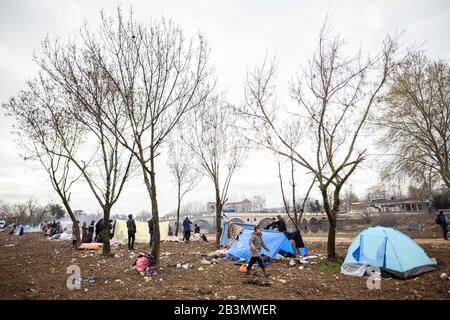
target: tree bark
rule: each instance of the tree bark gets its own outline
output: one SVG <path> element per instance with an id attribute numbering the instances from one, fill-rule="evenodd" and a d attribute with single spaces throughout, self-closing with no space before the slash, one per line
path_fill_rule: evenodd
<path id="1" fill-rule="evenodd" d="M 69 215 L 73 224 L 72 232 L 73 232 L 75 237 L 76 243 L 76 247 L 78 248 L 81 244 L 80 228 L 74 213 L 73 212 L 68 202 L 64 199 L 62 199 L 64 207 Z"/>
<path id="2" fill-rule="evenodd" d="M 218 185 L 216 184 L 215 188 L 216 196 L 216 222 L 216 245 L 218 249 L 220 246 L 220 240 L 222 228 L 221 227 L 222 204 L 222 202 L 220 198 L 220 193 Z"/>
<path id="3" fill-rule="evenodd" d="M 181 196 L 181 186 L 179 182 L 178 185 L 177 202 L 177 208 L 176 225 L 175 236 L 179 237 L 178 236 L 180 221 L 180 214 Z"/>
<path id="4" fill-rule="evenodd" d="M 335 242 L 336 234 L 336 219 L 329 219 L 328 239 L 327 244 L 327 257 L 329 261 L 333 261 L 336 260 Z"/>
<path id="5" fill-rule="evenodd" d="M 109 255 L 111 254 L 110 241 L 110 231 L 109 227 L 110 213 L 111 208 L 106 206 L 103 210 L 103 248 L 102 253 L 105 255 Z"/>
<path id="6" fill-rule="evenodd" d="M 159 264 L 160 246 L 160 237 L 159 218 L 157 200 L 155 180 L 155 173 L 152 171 L 150 174 L 151 181 L 151 185 L 150 189 L 151 191 L 150 195 L 152 204 L 152 215 L 154 223 L 154 244 L 152 250 L 152 254 L 154 257 L 156 266 L 160 265 Z"/>

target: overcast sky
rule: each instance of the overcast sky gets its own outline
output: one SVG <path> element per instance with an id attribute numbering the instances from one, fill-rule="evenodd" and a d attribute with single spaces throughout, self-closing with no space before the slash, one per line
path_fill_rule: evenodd
<path id="1" fill-rule="evenodd" d="M 267 53 L 276 56 L 280 64 L 278 76 L 279 95 L 287 95 L 287 83 L 296 72 L 300 64 L 312 54 L 320 26 L 327 12 L 336 32 L 341 33 L 352 47 L 360 47 L 369 51 L 377 50 L 386 34 L 403 31 L 402 42 L 407 45 L 421 46 L 431 58 L 450 59 L 450 0 L 408 1 L 289 1 L 285 0 L 197 1 L 116 1 L 10 0 L 0 0 L 0 103 L 4 102 L 24 87 L 25 81 L 36 75 L 37 68 L 32 59 L 33 52 L 40 49 L 40 43 L 46 35 L 64 37 L 75 32 L 84 19 L 94 25 L 98 22 L 98 11 L 103 8 L 112 15 L 118 3 L 126 11 L 132 3 L 136 19 L 143 21 L 167 16 L 181 25 L 188 35 L 194 35 L 200 31 L 207 37 L 212 48 L 211 58 L 221 89 L 226 91 L 228 99 L 235 104 L 242 101 L 244 79 L 246 70 L 261 62 Z M 35 165 L 25 162 L 19 156 L 11 134 L 11 121 L 0 115 L 0 200 L 15 202 L 34 197 L 43 203 L 50 199 L 57 199 L 43 172 Z M 230 191 L 233 198 L 262 194 L 266 196 L 268 206 L 280 206 L 280 194 L 278 185 L 276 163 L 268 155 L 253 153 L 232 180 Z M 150 202 L 140 176 L 128 183 L 112 213 L 136 213 L 150 208 Z M 157 174 L 159 211 L 164 214 L 174 209 L 176 193 L 164 158 L 160 158 Z M 86 186 L 78 184 L 73 190 L 72 207 L 94 213 L 100 208 Z M 350 182 L 358 194 L 363 197 L 367 188 L 376 183 L 378 174 L 367 165 L 357 170 Z M 212 201 L 214 196 L 211 182 L 205 177 L 199 186 L 187 196 L 186 201 Z M 369 146 L 369 150 L 375 154 L 373 147 Z M 299 174 L 300 183 L 305 178 Z"/>

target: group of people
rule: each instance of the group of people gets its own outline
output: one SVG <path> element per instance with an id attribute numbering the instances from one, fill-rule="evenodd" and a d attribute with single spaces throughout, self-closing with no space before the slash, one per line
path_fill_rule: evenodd
<path id="1" fill-rule="evenodd" d="M 81 228 L 82 230 L 82 238 L 81 243 L 103 242 L 104 233 L 105 225 L 109 231 L 109 238 L 112 239 L 114 235 L 115 224 L 112 219 L 106 224 L 104 219 L 100 219 L 97 223 L 93 219 L 89 225 L 84 221 Z"/>
<path id="2" fill-rule="evenodd" d="M 184 240 L 187 244 L 190 240 L 191 234 L 192 231 L 191 226 L 192 223 L 188 217 L 186 216 L 184 220 L 183 221 L 183 242 Z M 194 226 L 194 234 L 199 236 L 202 240 L 206 242 L 208 241 L 206 236 L 205 234 L 201 234 L 200 236 L 200 226 L 196 224 Z"/>
<path id="3" fill-rule="evenodd" d="M 128 237 L 128 249 L 131 250 L 135 250 L 134 247 L 135 241 L 135 237 L 137 230 L 135 221 L 131 213 L 130 215 L 128 215 L 127 225 Z M 153 247 L 155 241 L 154 236 L 154 224 L 153 219 L 149 219 L 148 221 L 149 235 L 150 233 L 149 246 Z"/>
<path id="4" fill-rule="evenodd" d="M 61 234 L 63 232 L 63 228 L 61 222 L 59 221 L 50 221 L 52 222 L 43 221 L 45 222 L 41 224 L 41 229 L 43 233 L 43 235 L 51 237 L 57 234 Z"/>

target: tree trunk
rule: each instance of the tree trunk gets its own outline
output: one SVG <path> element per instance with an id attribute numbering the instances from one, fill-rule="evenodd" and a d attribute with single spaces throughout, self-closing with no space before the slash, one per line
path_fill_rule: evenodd
<path id="1" fill-rule="evenodd" d="M 222 204 L 222 202 L 220 198 L 220 193 L 217 183 L 215 187 L 216 197 L 216 244 L 217 248 L 221 247 L 220 246 L 220 240 L 222 228 L 221 227 Z"/>
<path id="2" fill-rule="evenodd" d="M 175 236 L 179 237 L 178 236 L 180 221 L 180 214 L 181 196 L 181 186 L 179 182 L 178 185 L 177 202 L 177 208 L 176 225 Z"/>
<path id="3" fill-rule="evenodd" d="M 336 237 L 336 219 L 334 218 L 329 219 L 328 239 L 327 242 L 327 258 L 332 261 L 336 260 L 336 253 L 335 249 Z"/>
<path id="4" fill-rule="evenodd" d="M 103 249 L 102 251 L 104 255 L 109 255 L 111 254 L 110 241 L 110 231 L 109 227 L 110 213 L 111 208 L 107 205 L 103 210 L 103 236 L 102 234 L 103 240 Z"/>
<path id="5" fill-rule="evenodd" d="M 76 243 L 76 247 L 78 248 L 81 244 L 80 228 L 74 213 L 73 212 L 68 202 L 64 199 L 62 199 L 64 207 L 69 215 L 73 224 L 72 232 L 73 232 L 75 237 Z"/>
<path id="6" fill-rule="evenodd" d="M 327 189 L 323 189 L 321 190 L 323 201 L 323 206 L 328 218 L 329 224 L 327 244 L 327 259 L 330 261 L 335 261 L 336 259 L 335 241 L 336 235 L 336 216 L 334 210 L 336 206 L 339 207 L 339 199 L 334 197 L 333 202 L 333 208 L 330 207 L 328 196 Z"/>
<path id="7" fill-rule="evenodd" d="M 152 209 L 152 216 L 154 223 L 154 244 L 152 248 L 152 254 L 154 257 L 156 266 L 160 265 L 159 264 L 160 246 L 160 236 L 159 219 L 157 199 L 155 180 L 155 173 L 152 169 L 150 173 L 150 183 L 151 181 L 150 189 L 150 194 Z M 153 168 L 153 159 L 152 162 L 152 167 Z"/>

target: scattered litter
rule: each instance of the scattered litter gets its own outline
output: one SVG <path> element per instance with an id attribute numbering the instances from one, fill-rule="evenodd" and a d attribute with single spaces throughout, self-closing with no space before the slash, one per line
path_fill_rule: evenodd
<path id="1" fill-rule="evenodd" d="M 182 266 L 181 262 L 180 264 L 179 262 L 176 266 L 177 268 L 181 268 Z"/>
<path id="2" fill-rule="evenodd" d="M 212 263 L 211 262 L 205 259 L 203 259 L 203 261 L 202 259 L 200 263 L 204 265 L 208 265 Z"/>
<path id="3" fill-rule="evenodd" d="M 431 260 L 433 263 L 433 264 L 437 265 L 437 260 L 435 258 L 431 258 Z"/>
<path id="4" fill-rule="evenodd" d="M 300 265 L 299 270 L 303 270 L 304 268 L 305 267 L 301 266 Z"/>
<path id="5" fill-rule="evenodd" d="M 279 279 L 279 282 L 283 283 L 283 284 L 287 282 L 287 281 L 283 279 Z"/>
<path id="6" fill-rule="evenodd" d="M 305 259 L 300 259 L 300 263 L 303 264 L 308 264 L 311 262 Z"/>
<path id="7" fill-rule="evenodd" d="M 152 276 L 156 276 L 157 274 L 157 272 L 153 270 L 149 269 L 145 272 L 146 275 L 151 277 Z"/>
<path id="8" fill-rule="evenodd" d="M 291 266 L 295 266 L 296 264 L 295 260 L 294 259 L 290 259 L 289 264 Z"/>
<path id="9" fill-rule="evenodd" d="M 93 276 L 89 276 L 87 277 L 82 280 L 84 284 L 85 283 L 95 283 L 95 277 Z"/>
<path id="10" fill-rule="evenodd" d="M 200 271 L 204 271 L 204 268 L 202 267 L 200 267 L 196 270 Z"/>
<path id="11" fill-rule="evenodd" d="M 8 244 L 4 245 L 4 247 L 14 247 L 17 245 L 15 244 Z"/>
<path id="12" fill-rule="evenodd" d="M 231 299 L 232 300 L 236 299 L 236 296 L 231 295 L 227 297 L 227 299 Z"/>
<path id="13" fill-rule="evenodd" d="M 446 273 L 442 273 L 440 276 L 441 279 L 443 280 L 447 280 L 448 279 L 448 275 Z"/>

